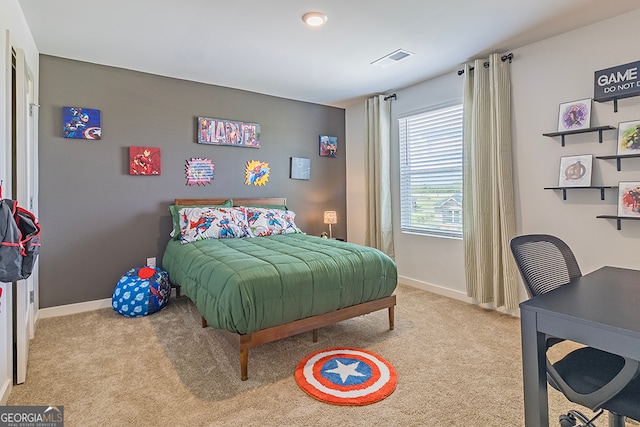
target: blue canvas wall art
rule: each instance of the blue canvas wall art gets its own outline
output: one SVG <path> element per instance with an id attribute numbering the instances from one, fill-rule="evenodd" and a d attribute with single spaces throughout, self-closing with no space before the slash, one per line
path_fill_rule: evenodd
<path id="1" fill-rule="evenodd" d="M 100 110 L 77 107 L 63 107 L 63 138 L 101 140 Z"/>

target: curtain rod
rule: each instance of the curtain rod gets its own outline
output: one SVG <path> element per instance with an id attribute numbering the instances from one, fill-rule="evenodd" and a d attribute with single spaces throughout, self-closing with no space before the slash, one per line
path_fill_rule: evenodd
<path id="1" fill-rule="evenodd" d="M 383 99 L 386 101 L 390 99 L 398 100 L 397 99 L 397 95 L 394 93 L 390 95 L 384 97 Z"/>
<path id="2" fill-rule="evenodd" d="M 511 53 L 504 55 L 500 58 L 503 62 L 507 60 L 511 63 L 513 58 L 513 54 Z M 464 69 L 462 69 L 457 71 L 457 74 L 460 75 L 464 74 Z M 489 62 L 487 61 L 483 64 L 485 68 L 488 68 L 489 66 Z M 473 66 L 469 69 L 473 70 Z"/>

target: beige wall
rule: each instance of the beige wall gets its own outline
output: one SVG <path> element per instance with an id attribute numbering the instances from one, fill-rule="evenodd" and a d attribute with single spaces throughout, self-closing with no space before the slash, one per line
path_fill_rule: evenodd
<path id="1" fill-rule="evenodd" d="M 346 154 L 347 166 L 346 179 L 348 238 L 350 242 L 364 245 L 366 229 L 365 215 L 366 199 L 365 168 L 365 162 L 366 154 L 364 142 L 365 136 L 365 128 L 363 125 L 365 118 L 365 101 L 347 109 L 345 115 L 345 120 L 349 145 Z"/>
<path id="2" fill-rule="evenodd" d="M 598 190 L 573 190 L 563 201 L 561 193 L 542 188 L 558 185 L 559 162 L 561 156 L 584 154 L 604 155 L 615 154 L 617 131 L 606 131 L 602 145 L 597 142 L 597 133 L 569 136 L 565 147 L 561 147 L 559 138 L 547 138 L 541 134 L 557 131 L 558 108 L 560 103 L 593 97 L 594 71 L 639 60 L 636 43 L 636 24 L 640 18 L 640 10 L 513 50 L 515 57 L 511 66 L 513 98 L 514 167 L 518 233 L 546 233 L 558 235 L 572 247 L 584 273 L 605 265 L 640 268 L 640 260 L 637 255 L 640 245 L 640 221 L 624 221 L 619 232 L 614 221 L 595 218 L 598 214 L 616 214 L 616 192 L 608 189 L 602 202 Z M 396 196 L 393 200 L 396 254 L 401 282 L 466 300 L 462 241 L 399 233 L 399 202 Z M 392 107 L 394 119 L 401 115 L 461 98 L 462 78 L 453 70 L 448 74 L 396 92 L 398 96 Z M 593 185 L 614 185 L 623 180 L 640 181 L 640 158 L 623 161 L 621 173 L 616 171 L 615 161 L 594 160 Z M 610 125 L 617 127 L 619 122 L 640 119 L 640 96 L 619 101 L 619 112 L 614 114 L 612 103 L 594 103 L 592 125 Z M 363 106 L 359 104 L 347 109 L 347 135 L 350 153 L 360 156 L 363 149 Z M 349 235 L 360 236 L 362 226 L 357 219 L 364 217 L 364 207 L 348 199 Z M 360 181 L 351 177 L 360 172 L 350 160 L 347 178 L 349 195 L 365 191 Z M 394 160 L 394 195 L 399 191 L 397 165 L 397 121 L 393 121 L 392 136 Z M 525 298 L 524 288 L 520 297 Z"/>
<path id="3" fill-rule="evenodd" d="M 557 130 L 558 108 L 560 103 L 584 98 L 593 97 L 594 71 L 639 60 L 635 24 L 640 18 L 640 11 L 636 11 L 514 51 L 517 59 L 512 63 L 514 108 L 518 222 L 519 230 L 525 233 L 544 232 L 558 235 L 572 247 L 584 273 L 605 265 L 640 268 L 640 259 L 637 255 L 640 244 L 640 221 L 627 221 L 622 223 L 622 230 L 617 231 L 615 221 L 595 218 L 603 214 L 615 215 L 617 211 L 616 191 L 608 189 L 602 202 L 598 190 L 576 190 L 569 192 L 565 202 L 559 192 L 540 189 L 558 184 L 559 160 L 561 156 L 585 154 L 611 155 L 616 153 L 617 131 L 606 131 L 602 145 L 597 142 L 597 134 L 572 135 L 566 138 L 566 146 L 562 147 L 558 138 L 546 138 L 541 134 Z M 616 185 L 620 181 L 640 181 L 640 159 L 623 160 L 621 172 L 617 172 L 614 160 L 594 160 L 593 185 Z M 640 119 L 640 96 L 619 101 L 619 111 L 614 114 L 612 102 L 593 103 L 592 124 L 617 126 L 621 122 Z"/>

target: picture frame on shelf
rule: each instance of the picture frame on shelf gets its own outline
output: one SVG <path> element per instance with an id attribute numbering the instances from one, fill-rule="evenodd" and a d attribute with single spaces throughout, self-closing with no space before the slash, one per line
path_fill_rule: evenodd
<path id="1" fill-rule="evenodd" d="M 627 181 L 625 182 L 619 182 L 618 189 L 619 187 L 618 196 L 618 208 L 617 217 L 640 218 L 640 181 Z"/>
<path id="2" fill-rule="evenodd" d="M 591 127 L 591 116 L 592 98 L 587 98 L 581 100 L 573 101 L 560 104 L 559 108 L 558 125 L 558 132 L 561 132 L 574 130 L 587 129 Z"/>
<path id="3" fill-rule="evenodd" d="M 617 155 L 640 154 L 640 120 L 634 120 L 636 121 L 621 122 L 618 126 Z"/>
<path id="4" fill-rule="evenodd" d="M 591 187 L 593 155 L 586 155 L 564 156 L 560 158 L 559 183 L 559 187 Z"/>

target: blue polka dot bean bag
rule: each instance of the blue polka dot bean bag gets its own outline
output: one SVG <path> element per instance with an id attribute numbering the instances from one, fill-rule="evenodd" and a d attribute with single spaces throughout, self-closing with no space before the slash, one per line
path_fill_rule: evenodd
<path id="1" fill-rule="evenodd" d="M 167 272 L 155 267 L 149 267 L 148 266 L 135 268 L 130 270 L 120 279 L 115 288 L 112 299 L 112 305 L 115 311 L 127 317 L 142 317 L 156 312 L 163 308 L 169 301 L 171 290 Z"/>

